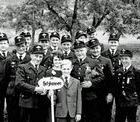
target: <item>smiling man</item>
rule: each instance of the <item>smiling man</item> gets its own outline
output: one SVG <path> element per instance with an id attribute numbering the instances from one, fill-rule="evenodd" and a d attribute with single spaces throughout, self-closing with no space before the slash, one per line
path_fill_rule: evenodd
<path id="1" fill-rule="evenodd" d="M 136 69 L 132 64 L 133 53 L 129 50 L 122 49 L 120 55 L 121 59 L 122 67 L 117 70 L 115 74 L 116 86 L 115 93 L 116 107 L 116 111 L 115 122 L 125 122 L 126 120 L 126 118 L 128 122 L 136 122 L 136 113 L 139 99 L 138 101 L 138 99 L 140 95 L 140 70 Z"/>
<path id="2" fill-rule="evenodd" d="M 120 50 L 118 49 L 119 45 L 119 41 L 120 35 L 119 33 L 111 33 L 108 41 L 108 46 L 109 46 L 108 50 L 107 50 L 102 53 L 102 57 L 103 56 L 107 58 L 111 59 L 111 61 L 113 66 L 114 74 L 116 70 L 120 67 L 121 67 L 120 56 Z"/>
<path id="3" fill-rule="evenodd" d="M 103 72 L 100 66 L 99 66 L 97 61 L 87 56 L 87 48 L 84 42 L 75 42 L 74 45 L 74 50 L 76 57 L 75 61 L 73 61 L 73 69 L 70 75 L 79 80 L 80 80 L 82 88 L 82 118 L 81 122 L 99 122 L 100 120 L 99 114 L 98 101 L 99 101 L 97 92 L 99 88 L 101 83 L 104 78 Z"/>
<path id="4" fill-rule="evenodd" d="M 42 122 L 46 121 L 46 120 L 48 116 L 48 99 L 46 95 L 46 92 L 43 87 L 39 86 L 38 85 L 38 81 L 42 78 L 46 76 L 46 68 L 40 65 L 41 62 L 43 58 L 44 51 L 42 46 L 40 45 L 34 45 L 31 51 L 31 61 L 28 63 L 20 65 L 17 71 L 16 84 L 17 87 L 20 91 L 19 105 L 20 107 L 20 122 Z"/>
<path id="5" fill-rule="evenodd" d="M 90 40 L 89 41 L 87 45 L 89 49 L 90 57 L 95 60 L 97 60 L 99 64 L 102 68 L 105 78 L 102 82 L 101 85 L 99 92 L 98 92 L 100 100 L 99 102 L 100 114 L 103 117 L 99 118 L 101 119 L 101 122 L 109 122 L 111 119 L 111 111 L 110 109 L 112 105 L 113 96 L 112 93 L 113 84 L 114 84 L 112 79 L 113 73 L 113 69 L 112 65 L 111 60 L 102 56 L 101 55 L 101 46 L 102 46 L 98 39 L 94 38 Z M 103 108 L 105 109 L 102 109 Z"/>

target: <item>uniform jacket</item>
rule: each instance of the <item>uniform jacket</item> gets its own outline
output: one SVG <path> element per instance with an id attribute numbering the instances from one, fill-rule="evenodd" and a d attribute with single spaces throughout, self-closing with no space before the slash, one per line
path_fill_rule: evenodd
<path id="1" fill-rule="evenodd" d="M 103 71 L 105 79 L 104 77 L 104 81 L 103 79 L 101 86 L 100 95 L 103 95 L 101 96 L 105 95 L 105 97 L 108 93 L 112 93 L 113 89 L 111 89 L 115 86 L 113 86 L 114 82 L 113 84 L 114 81 L 112 80 L 113 72 L 113 67 L 110 59 L 102 56 L 100 56 L 96 59 L 99 63 L 99 64 L 101 67 Z M 93 57 L 91 56 L 91 58 L 95 58 Z"/>
<path id="2" fill-rule="evenodd" d="M 12 54 L 14 55 L 12 56 L 8 59 L 8 74 L 7 78 L 8 80 L 7 95 L 15 95 L 15 84 L 16 72 L 19 65 L 22 64 L 28 63 L 31 59 L 29 54 L 26 54 L 26 55 L 22 61 L 19 60 L 16 54 Z"/>
<path id="3" fill-rule="evenodd" d="M 122 66 L 120 60 L 120 52 L 118 49 L 114 55 L 112 55 L 110 51 L 108 50 L 110 49 L 107 50 L 102 53 L 102 57 L 103 56 L 107 58 L 111 59 L 111 60 L 113 67 L 114 72 L 119 68 Z"/>
<path id="4" fill-rule="evenodd" d="M 64 54 L 64 59 L 68 59 L 72 61 L 76 59 L 76 57 L 73 51 L 70 51 L 70 52 L 66 57 L 64 53 L 63 56 Z"/>
<path id="5" fill-rule="evenodd" d="M 38 86 L 38 82 L 41 78 L 45 77 L 46 73 L 46 68 L 40 65 L 38 70 L 35 69 L 33 65 L 29 62 L 30 63 L 20 65 L 17 70 L 16 77 L 16 86 L 19 90 L 20 91 L 19 106 L 27 108 L 33 108 L 46 107 L 44 106 L 48 105 L 48 99 L 46 95 L 45 96 L 41 96 L 41 95 L 35 93 L 35 91 L 34 91 L 36 86 Z"/>
<path id="6" fill-rule="evenodd" d="M 5 59 L 1 54 L 0 57 L 0 93 L 1 95 L 5 95 L 7 86 L 8 84 L 8 80 L 7 76 L 9 76 L 8 62 L 8 58 Z"/>
<path id="7" fill-rule="evenodd" d="M 68 87 L 65 85 L 59 90 L 57 90 L 56 94 L 55 92 L 56 98 L 56 117 L 67 117 L 67 116 L 69 112 L 70 117 L 73 118 L 78 114 L 81 114 L 81 111 L 82 107 L 81 109 L 82 104 L 81 95 L 81 90 L 80 81 L 72 77 L 70 77 L 70 79 Z"/>
<path id="8" fill-rule="evenodd" d="M 92 100 L 98 97 L 97 93 L 101 85 L 101 83 L 104 78 L 103 70 L 101 68 L 97 61 L 92 59 L 88 57 L 86 57 L 84 61 L 80 62 L 79 62 L 77 58 L 73 63 L 73 67 L 74 66 L 72 71 L 71 73 L 71 77 L 72 75 L 75 79 L 76 78 L 82 82 L 85 80 L 86 74 L 86 65 L 88 65 L 91 69 L 91 70 L 95 69 L 98 74 L 99 75 L 94 76 L 93 74 L 91 78 L 92 79 L 90 79 L 92 83 L 92 86 L 89 88 L 83 88 L 82 91 L 82 97 L 83 99 Z"/>
<path id="9" fill-rule="evenodd" d="M 140 93 L 140 71 L 135 68 L 132 66 L 126 71 L 124 71 L 123 68 L 118 69 L 115 75 L 116 82 L 115 87 L 116 87 L 115 91 L 116 103 L 117 105 L 122 107 L 129 106 L 137 106 L 138 104 L 138 100 Z"/>

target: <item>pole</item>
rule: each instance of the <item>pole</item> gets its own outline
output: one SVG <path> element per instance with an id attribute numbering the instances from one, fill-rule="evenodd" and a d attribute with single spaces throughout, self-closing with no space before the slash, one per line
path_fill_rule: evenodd
<path id="1" fill-rule="evenodd" d="M 52 122 L 55 122 L 54 117 L 54 92 L 55 91 L 51 90 L 51 110 Z"/>

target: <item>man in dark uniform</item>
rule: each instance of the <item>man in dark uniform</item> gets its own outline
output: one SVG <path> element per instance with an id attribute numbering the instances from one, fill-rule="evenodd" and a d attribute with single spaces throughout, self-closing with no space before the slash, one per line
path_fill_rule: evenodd
<path id="1" fill-rule="evenodd" d="M 43 59 L 41 63 L 41 65 L 46 67 L 48 69 L 49 66 L 48 63 L 44 63 L 49 59 L 47 58 L 51 55 L 51 51 L 49 49 L 49 45 L 50 43 L 49 38 L 49 34 L 47 33 L 43 33 L 43 32 L 39 34 L 38 43 L 39 44 L 43 47 L 44 50 L 44 54 Z"/>
<path id="2" fill-rule="evenodd" d="M 129 50 L 122 49 L 120 54 L 121 60 L 121 62 L 123 66 L 116 71 L 115 76 L 116 81 L 115 88 L 115 93 L 116 107 L 116 111 L 115 122 L 125 122 L 127 118 L 127 120 L 129 122 L 136 122 L 136 114 L 138 103 L 138 99 L 140 95 L 140 70 L 136 69 L 133 65 L 132 67 L 132 59 L 133 55 L 131 51 Z"/>
<path id="3" fill-rule="evenodd" d="M 48 108 L 48 101 L 50 102 L 48 98 L 47 99 L 46 91 L 43 86 L 39 86 L 38 83 L 39 80 L 46 76 L 46 68 L 40 65 L 41 62 L 43 58 L 44 51 L 42 46 L 40 45 L 34 45 L 31 51 L 31 61 L 25 64 L 20 65 L 17 70 L 16 77 L 16 85 L 20 92 L 19 105 L 21 107 L 20 116 L 20 121 L 18 122 L 47 122 Z"/>
<path id="4" fill-rule="evenodd" d="M 75 41 L 78 42 L 82 41 L 82 42 L 86 43 L 87 41 L 87 36 L 85 32 L 84 34 L 84 32 L 80 30 L 79 32 L 78 30 L 75 36 Z"/>
<path id="5" fill-rule="evenodd" d="M 7 50 L 9 46 L 9 42 L 6 34 L 4 33 L 0 33 L 0 122 L 4 122 L 4 103 L 6 95 L 6 90 L 8 83 L 7 77 L 5 76 L 9 75 L 8 73 L 7 64 L 7 60 L 9 57 L 10 53 L 8 52 L 7 51 Z"/>
<path id="6" fill-rule="evenodd" d="M 18 104 L 19 100 L 19 95 L 17 89 L 15 87 L 15 81 L 17 68 L 19 64 L 24 64 L 30 61 L 30 56 L 26 51 L 26 42 L 24 37 L 22 36 L 18 36 L 16 37 L 15 38 L 16 52 L 17 53 L 12 55 L 14 56 L 11 56 L 8 60 L 8 73 L 9 73 L 7 77 L 9 83 L 8 84 L 7 90 L 6 92 L 7 106 L 8 118 L 8 122 L 19 122 L 19 108 Z"/>
<path id="7" fill-rule="evenodd" d="M 13 55 L 8 51 L 9 45 L 9 41 L 7 35 L 4 33 L 0 33 L 0 39 L 1 43 L 0 47 L 1 45 L 0 50 L 0 56 L 2 59 L 6 59 L 8 57 Z"/>
<path id="8" fill-rule="evenodd" d="M 71 35 L 63 35 L 61 39 L 61 43 L 62 51 L 64 58 L 65 59 L 70 59 L 72 62 L 76 57 L 73 51 L 71 50 L 72 46 L 72 40 L 70 36 Z"/>
<path id="9" fill-rule="evenodd" d="M 23 32 L 19 35 L 22 36 L 25 38 L 26 44 L 26 51 L 29 52 L 30 52 L 31 48 L 32 41 L 32 37 L 30 33 L 31 32 Z"/>
<path id="10" fill-rule="evenodd" d="M 59 33 L 55 32 L 52 32 L 50 35 L 50 46 L 48 50 L 49 50 L 51 54 L 53 51 L 61 51 L 60 47 L 61 41 L 60 42 L 60 37 Z"/>
<path id="11" fill-rule="evenodd" d="M 110 122 L 111 118 L 111 113 L 112 111 L 110 109 L 110 104 L 112 101 L 113 97 L 112 92 L 112 88 L 114 84 L 112 79 L 113 73 L 113 69 L 112 65 L 111 60 L 102 56 L 101 55 L 101 45 L 98 40 L 99 39 L 93 38 L 95 39 L 91 39 L 88 43 L 87 46 L 89 47 L 90 55 L 90 56 L 92 59 L 96 59 L 99 63 L 100 66 L 102 67 L 105 78 L 102 82 L 100 89 L 98 95 L 99 93 L 100 102 L 99 100 L 100 105 L 98 106 L 100 106 L 101 116 L 101 122 Z"/>
<path id="12" fill-rule="evenodd" d="M 82 122 L 100 122 L 100 118 L 98 105 L 99 101 L 97 93 L 101 83 L 104 78 L 103 72 L 101 68 L 96 61 L 91 59 L 92 58 L 87 57 L 86 52 L 87 54 L 87 48 L 84 42 L 75 42 L 74 44 L 74 48 L 75 54 L 77 58 L 73 63 L 73 69 L 71 73 L 71 75 L 79 80 L 80 80 L 82 87 Z"/>
<path id="13" fill-rule="evenodd" d="M 111 59 L 112 65 L 113 63 L 113 66 L 114 74 L 116 70 L 120 67 L 121 67 L 120 56 L 120 52 L 118 48 L 119 44 L 119 42 L 120 34 L 118 33 L 114 34 L 116 33 L 111 33 L 108 41 L 109 47 L 109 49 L 103 52 L 102 55 L 103 56 L 108 58 Z"/>

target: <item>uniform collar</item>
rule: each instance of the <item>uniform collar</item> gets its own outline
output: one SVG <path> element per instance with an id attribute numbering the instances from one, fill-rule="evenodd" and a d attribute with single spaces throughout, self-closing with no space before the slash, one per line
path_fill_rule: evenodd
<path id="1" fill-rule="evenodd" d="M 18 58 L 19 60 L 20 58 L 20 56 L 22 56 L 21 60 L 22 59 L 23 61 L 24 57 L 25 59 L 26 53 L 24 53 L 21 55 L 19 53 L 16 53 L 16 54 Z"/>
<path id="2" fill-rule="evenodd" d="M 4 52 L 6 57 L 8 55 L 8 51 L 7 51 Z M 1 51 L 0 52 L 0 53 L 3 57 L 3 52 Z"/>
<path id="3" fill-rule="evenodd" d="M 123 67 L 123 70 L 129 70 L 132 65 L 130 64 L 129 66 L 125 67 Z"/>
<path id="4" fill-rule="evenodd" d="M 70 49 L 69 51 L 63 51 L 63 54 L 65 54 L 65 52 L 67 52 L 67 55 L 69 55 L 71 51 Z"/>

